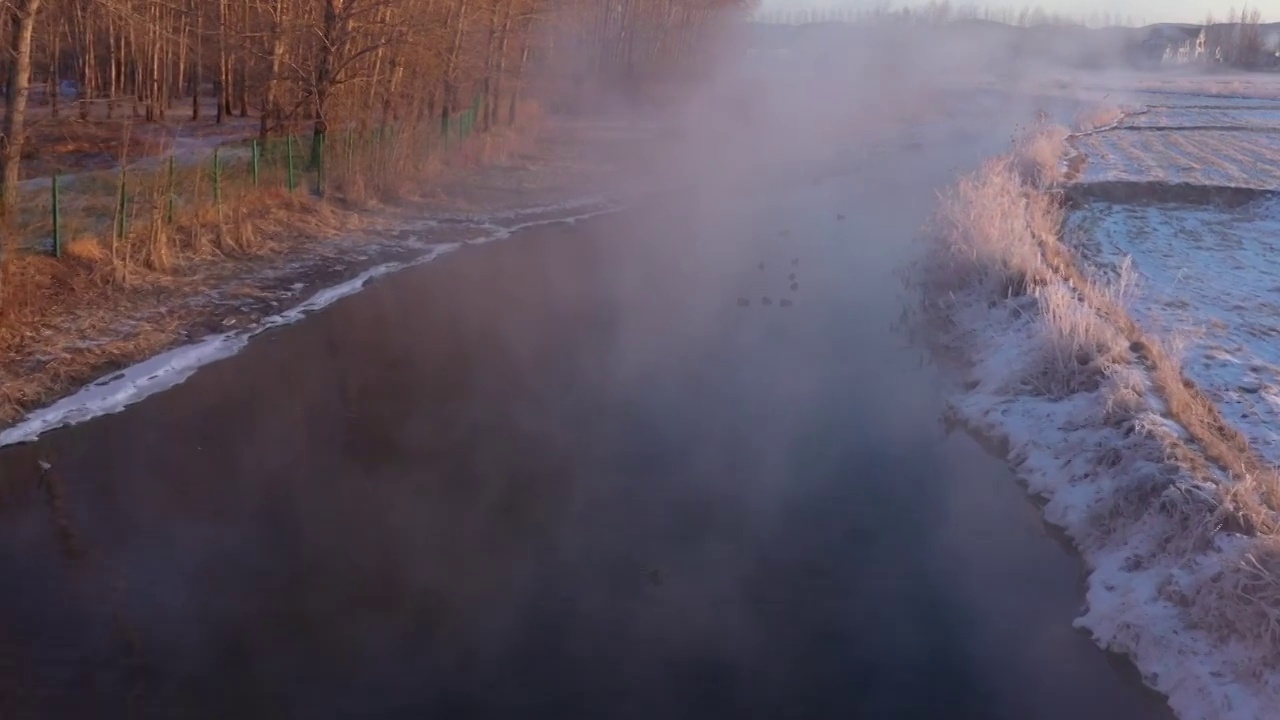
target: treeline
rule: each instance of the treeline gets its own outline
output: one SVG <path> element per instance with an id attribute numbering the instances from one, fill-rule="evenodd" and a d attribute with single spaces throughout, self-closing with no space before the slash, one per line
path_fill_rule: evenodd
<path id="1" fill-rule="evenodd" d="M 0 34 L 8 43 L 2 66 L 6 100 L 0 152 L 0 198 L 4 209 L 12 206 L 31 96 L 39 97 L 53 116 L 131 116 L 141 122 L 169 120 L 178 115 L 220 123 L 230 116 L 258 116 L 262 137 L 285 131 L 311 131 L 313 148 L 321 147 L 330 128 L 447 123 L 463 108 L 479 108 L 474 121 L 479 131 L 517 122 L 517 108 L 531 67 L 572 67 L 593 74 L 644 74 L 660 64 L 685 61 L 717 12 L 734 6 L 737 0 L 1 0 Z"/>
<path id="2" fill-rule="evenodd" d="M 756 17 L 761 22 L 789 24 L 800 24 L 830 22 L 860 23 L 871 22 L 898 22 L 928 24 L 938 24 L 961 21 L 984 21 L 1019 27 L 1052 26 L 1080 26 L 1096 28 L 1113 27 L 1134 27 L 1140 23 L 1133 16 L 1107 12 L 1092 12 L 1085 14 L 1067 14 L 1047 11 L 1040 7 L 1025 6 L 1019 9 L 984 6 L 966 3 L 953 3 L 948 0 L 931 0 L 923 3 L 894 8 L 884 5 L 868 8 L 858 8 L 843 6 L 776 9 L 760 13 Z"/>
<path id="3" fill-rule="evenodd" d="M 1275 64 L 1276 52 L 1280 48 L 1266 41 L 1263 35 L 1263 18 L 1260 8 L 1245 5 L 1239 10 L 1232 8 L 1228 13 L 1224 22 L 1218 22 L 1211 12 L 1207 17 L 1204 25 L 1205 39 L 1205 60 L 1246 68 L 1252 68 Z"/>

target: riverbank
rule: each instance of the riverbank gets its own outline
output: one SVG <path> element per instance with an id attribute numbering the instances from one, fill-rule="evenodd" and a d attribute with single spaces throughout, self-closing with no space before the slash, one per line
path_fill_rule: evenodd
<path id="1" fill-rule="evenodd" d="M 956 417 L 984 434 L 1004 440 L 1010 460 L 1032 493 L 1043 499 L 1046 519 L 1066 530 L 1090 567 L 1086 610 L 1076 622 L 1104 648 L 1129 655 L 1149 685 L 1165 694 L 1181 718 L 1264 718 L 1280 699 L 1280 677 L 1264 671 L 1278 650 L 1277 635 L 1265 629 L 1280 610 L 1271 566 L 1276 550 L 1275 474 L 1183 371 L 1168 339 L 1136 323 L 1129 312 L 1137 278 L 1127 261 L 1104 275 L 1082 265 L 1062 235 L 1065 219 L 1057 184 L 1067 133 L 1048 128 L 963 180 L 943 196 L 930 237 L 930 258 L 915 271 L 925 301 L 920 320 L 948 350 L 965 357 L 968 377 L 950 406 Z M 1059 152 L 1044 153 L 1044 136 L 1053 137 Z"/>
<path id="2" fill-rule="evenodd" d="M 547 125 L 534 136 L 519 138 L 508 151 L 442 165 L 413 192 L 393 203 L 325 202 L 306 193 L 264 192 L 248 200 L 238 212 L 237 231 L 253 239 L 236 247 L 186 255 L 162 271 L 131 265 L 122 279 L 100 243 L 71 243 L 62 259 L 35 252 L 17 254 L 10 262 L 6 281 L 4 317 L 0 322 L 0 428 L 7 428 L 2 444 L 31 439 L 32 434 L 64 422 L 48 412 L 23 428 L 14 427 L 34 410 L 47 407 L 92 383 L 99 387 L 120 371 L 180 347 L 197 346 L 210 339 L 255 328 L 322 291 L 389 268 L 418 261 L 440 248 L 484 238 L 529 220 L 575 213 L 599 202 L 575 199 L 598 178 L 605 165 L 592 160 L 602 139 L 584 128 Z M 117 388 L 94 401 L 101 411 L 119 403 Z M 102 406 L 102 397 L 116 398 Z"/>

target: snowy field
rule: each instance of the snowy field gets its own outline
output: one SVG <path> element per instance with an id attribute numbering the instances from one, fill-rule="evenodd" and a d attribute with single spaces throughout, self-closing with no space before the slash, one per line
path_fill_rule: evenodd
<path id="1" fill-rule="evenodd" d="M 1132 116 L 1125 121 L 1122 127 L 1140 129 L 1180 130 L 1202 128 L 1266 133 L 1280 128 L 1280 102 L 1244 101 L 1237 105 L 1224 105 L 1219 101 L 1208 105 L 1155 106 L 1147 105 L 1150 109 L 1143 113 Z"/>
<path id="2" fill-rule="evenodd" d="M 1280 99 L 1280 83 L 1274 75 L 1243 73 L 1216 75 L 1187 74 L 1139 78 L 1134 85 L 1140 91 L 1193 98 L 1206 95 L 1215 98 Z"/>
<path id="3" fill-rule="evenodd" d="M 1095 203 L 1071 217 L 1068 234 L 1087 260 L 1104 267 L 1115 267 L 1129 255 L 1143 282 L 1131 309 L 1140 324 L 1184 347 L 1184 368 L 1189 377 L 1217 401 L 1229 421 L 1241 429 L 1268 460 L 1280 465 L 1280 199 L 1262 199 L 1235 209 L 1169 205 L 1142 206 Z"/>
<path id="4" fill-rule="evenodd" d="M 1079 182 L 1143 182 L 1198 185 L 1258 189 L 1280 189 L 1280 127 L 1269 131 L 1208 128 L 1165 130 L 1139 129 L 1123 126 L 1117 129 L 1078 137 L 1072 144 L 1089 159 Z"/>
<path id="5" fill-rule="evenodd" d="M 1177 203 L 1153 187 L 1135 204 L 1095 201 L 1070 215 L 1067 237 L 1090 263 L 1113 268 L 1128 255 L 1143 282 L 1131 309 L 1139 322 L 1182 348 L 1187 375 L 1218 401 L 1224 413 L 1270 461 L 1280 465 L 1280 198 L 1262 194 L 1240 206 Z M 1270 79 L 1233 85 L 1206 80 L 1194 90 L 1210 94 L 1146 95 L 1165 104 L 1147 106 L 1143 112 L 1129 116 L 1118 128 L 1075 138 L 1072 144 L 1088 159 L 1077 183 L 1165 183 L 1209 187 L 1280 191 L 1280 102 L 1267 99 L 1279 96 L 1280 84 Z M 1212 90 L 1262 88 L 1257 97 L 1211 98 Z M 1168 81 L 1190 88 L 1190 79 Z"/>
<path id="6" fill-rule="evenodd" d="M 1140 92 L 1123 94 L 1124 102 L 1142 107 L 1142 111 L 1129 115 L 1117 128 L 1076 137 L 1071 144 L 1089 159 L 1078 182 L 1143 182 L 1199 185 L 1257 189 L 1280 189 L 1280 99 L 1280 82 L 1269 80 L 1265 91 L 1254 97 L 1215 97 L 1211 91 L 1220 87 L 1211 79 L 1203 79 L 1196 93 Z M 1180 81 L 1191 88 L 1188 78 Z"/>

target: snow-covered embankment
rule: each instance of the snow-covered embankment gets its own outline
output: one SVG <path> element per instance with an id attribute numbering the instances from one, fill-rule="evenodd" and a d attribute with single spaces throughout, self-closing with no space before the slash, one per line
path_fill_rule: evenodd
<path id="1" fill-rule="evenodd" d="M 1045 155 L 1045 135 L 1061 140 L 1065 132 L 1044 129 L 954 186 L 940 201 L 926 258 L 912 275 L 923 297 L 921 319 L 935 341 L 964 358 L 970 375 L 951 404 L 955 416 L 980 432 L 1008 441 L 1009 459 L 1032 492 L 1044 498 L 1046 518 L 1069 533 L 1090 568 L 1086 611 L 1076 621 L 1105 649 L 1128 654 L 1151 686 L 1164 693 L 1180 718 L 1239 720 L 1273 717 L 1280 706 L 1280 675 L 1272 661 L 1280 650 L 1280 584 L 1268 569 L 1280 565 L 1270 481 L 1249 458 L 1235 457 L 1213 435 L 1220 428 L 1161 342 L 1134 323 L 1127 310 L 1135 278 L 1127 263 L 1109 277 L 1086 276 L 1059 238 L 1064 214 L 1052 191 L 1060 155 Z"/>

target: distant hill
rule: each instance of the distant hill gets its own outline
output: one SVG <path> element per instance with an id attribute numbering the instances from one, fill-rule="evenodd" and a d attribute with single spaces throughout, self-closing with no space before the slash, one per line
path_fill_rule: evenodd
<path id="1" fill-rule="evenodd" d="M 1071 24 L 1013 25 L 985 19 L 961 19 L 938 24 L 891 21 L 861 23 L 823 22 L 798 25 L 759 23 L 753 28 L 753 41 L 758 52 L 772 50 L 806 54 L 821 46 L 823 57 L 873 40 L 923 46 L 911 52 L 921 54 L 935 47 L 939 53 L 971 53 L 992 63 L 1037 61 L 1082 68 L 1122 67 L 1148 67 L 1160 64 L 1168 51 L 1175 54 L 1186 43 L 1194 44 L 1201 31 L 1207 30 L 1209 57 L 1217 46 L 1227 44 L 1239 25 L 1219 24 L 1212 26 L 1183 23 L 1159 23 L 1138 27 L 1112 27 L 1094 28 Z M 1280 64 L 1280 22 L 1257 25 L 1263 48 L 1258 65 Z"/>

